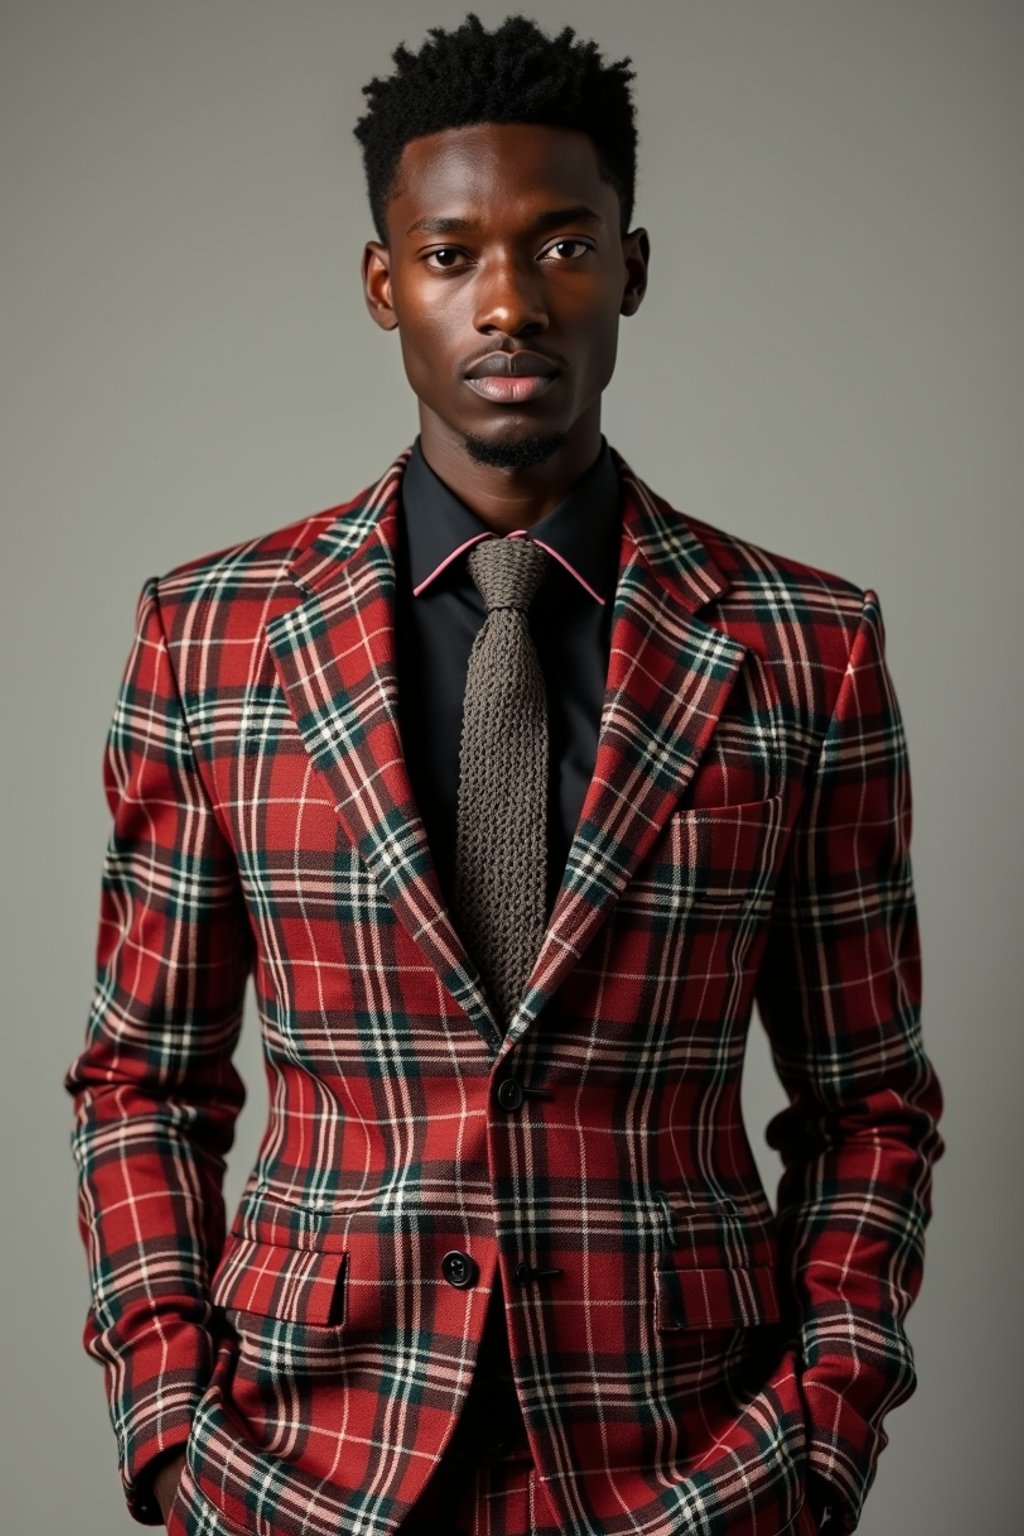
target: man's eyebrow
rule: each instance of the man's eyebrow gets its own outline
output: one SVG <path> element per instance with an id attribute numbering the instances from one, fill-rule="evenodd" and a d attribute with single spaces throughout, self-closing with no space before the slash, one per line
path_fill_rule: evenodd
<path id="1" fill-rule="evenodd" d="M 576 205 L 569 207 L 544 211 L 530 225 L 528 233 L 537 234 L 572 223 L 604 224 L 602 217 L 586 205 Z M 414 222 L 407 230 L 407 236 L 417 232 L 423 232 L 442 235 L 472 232 L 480 227 L 479 220 L 444 216 L 428 216 Z"/>

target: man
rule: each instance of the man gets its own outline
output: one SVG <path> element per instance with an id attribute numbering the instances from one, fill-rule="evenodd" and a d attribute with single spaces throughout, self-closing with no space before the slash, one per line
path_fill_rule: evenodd
<path id="1" fill-rule="evenodd" d="M 601 396 L 614 371 L 619 317 L 635 314 L 647 290 L 650 240 L 631 224 L 636 145 L 628 59 L 610 65 L 568 28 L 552 40 L 520 16 L 487 33 L 473 13 L 365 88 L 370 107 L 358 126 L 376 229 L 361 271 L 370 315 L 398 337 L 420 415 L 417 441 L 355 499 L 146 581 L 104 765 L 111 813 L 89 1037 L 66 1074 L 92 1291 L 84 1344 L 104 1366 L 127 1503 L 137 1521 L 189 1533 L 545 1532 L 733 1535 L 854 1530 L 887 1437 L 881 1421 L 916 1385 L 904 1318 L 920 1287 L 942 1097 L 919 1032 L 920 958 L 909 854 L 911 804 L 905 736 L 887 668 L 878 595 L 685 515 L 648 487 L 600 433 Z M 220 1180 L 245 1090 L 230 1060 L 252 974 L 270 1083 L 270 1121 L 229 1231 Z M 739 1109 L 744 1046 L 755 1002 L 790 1101 L 765 1130 L 785 1164 L 774 1211 L 762 1189 Z"/>

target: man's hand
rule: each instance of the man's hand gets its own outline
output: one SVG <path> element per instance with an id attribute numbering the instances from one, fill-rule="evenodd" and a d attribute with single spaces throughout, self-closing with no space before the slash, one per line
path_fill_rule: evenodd
<path id="1" fill-rule="evenodd" d="M 166 1462 L 156 1471 L 153 1480 L 153 1492 L 161 1511 L 162 1518 L 166 1527 L 171 1506 L 173 1502 L 181 1473 L 185 1463 L 185 1454 L 182 1452 Z"/>

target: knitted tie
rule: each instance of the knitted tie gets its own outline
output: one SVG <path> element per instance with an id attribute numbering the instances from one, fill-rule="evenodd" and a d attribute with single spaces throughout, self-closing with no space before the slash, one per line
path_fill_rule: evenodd
<path id="1" fill-rule="evenodd" d="M 468 554 L 468 569 L 485 602 L 487 614 L 470 651 L 465 689 L 460 752 L 455 875 L 455 918 L 461 934 L 478 967 L 503 1030 L 507 1029 L 539 950 L 545 927 L 547 842 L 548 722 L 544 679 L 528 624 L 528 607 L 551 565 L 547 553 L 527 537 L 492 537 L 475 544 Z"/>

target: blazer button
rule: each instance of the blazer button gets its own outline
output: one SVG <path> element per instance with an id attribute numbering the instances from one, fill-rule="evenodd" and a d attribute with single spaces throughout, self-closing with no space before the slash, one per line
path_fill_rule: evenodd
<path id="1" fill-rule="evenodd" d="M 497 1090 L 497 1099 L 500 1106 L 505 1109 L 510 1111 L 518 1109 L 522 1104 L 524 1096 L 521 1086 L 514 1077 L 506 1077 L 500 1083 Z"/>
<path id="2" fill-rule="evenodd" d="M 465 1288 L 474 1283 L 478 1273 L 476 1262 L 466 1253 L 460 1250 L 450 1250 L 442 1258 L 441 1267 L 444 1278 L 454 1287 Z"/>
<path id="3" fill-rule="evenodd" d="M 532 1280 L 547 1277 L 556 1277 L 563 1274 L 564 1270 L 559 1267 L 550 1267 L 546 1268 L 532 1265 L 527 1260 L 520 1260 L 513 1271 L 513 1278 L 517 1283 L 525 1284 Z"/>

